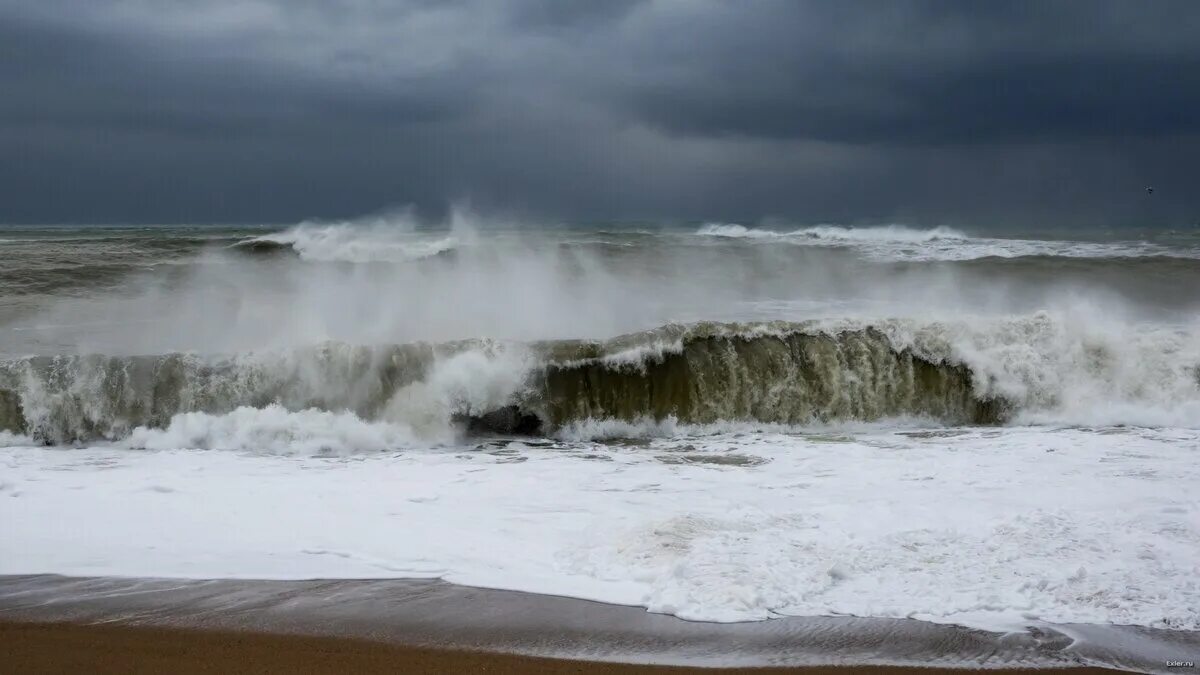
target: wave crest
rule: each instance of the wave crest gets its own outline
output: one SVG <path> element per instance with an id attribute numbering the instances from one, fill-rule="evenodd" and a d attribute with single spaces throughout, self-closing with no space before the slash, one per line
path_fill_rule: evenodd
<path id="1" fill-rule="evenodd" d="M 462 244 L 475 238 L 476 218 L 466 207 L 454 206 L 447 221 L 438 230 L 423 229 L 414 214 L 408 209 L 345 222 L 304 222 L 285 230 L 243 240 L 230 247 L 243 252 L 266 253 L 290 250 L 305 261 L 362 263 L 379 262 L 406 262 L 434 256 L 453 250 Z"/>
<path id="2" fill-rule="evenodd" d="M 709 223 L 700 227 L 696 234 L 704 236 L 713 236 L 735 238 L 767 239 L 782 238 L 804 238 L 829 242 L 878 242 L 915 243 L 946 240 L 966 240 L 971 237 L 959 231 L 945 226 L 940 226 L 929 229 L 915 229 L 900 225 L 892 225 L 856 228 L 834 225 L 818 225 L 785 232 L 759 228 L 749 228 L 736 224 Z"/>
<path id="3" fill-rule="evenodd" d="M 819 225 L 787 231 L 762 228 L 749 228 L 736 224 L 708 223 L 699 228 L 695 234 L 701 236 L 771 242 L 776 241 L 798 246 L 841 247 L 853 249 L 871 259 L 886 261 L 962 261 L 992 258 L 1014 258 L 1037 257 L 1084 259 L 1156 258 L 1194 260 L 1200 257 L 1200 251 L 1193 247 L 1177 247 L 1141 240 L 1113 241 L 1064 241 L 1048 239 L 973 237 L 953 228 L 942 226 L 920 229 L 899 225 L 867 227 L 848 227 L 836 225 Z"/>
<path id="4" fill-rule="evenodd" d="M 284 231 L 246 240 L 234 245 L 236 249 L 256 253 L 292 249 L 302 260 L 318 262 L 344 262 L 357 263 L 380 262 L 406 262 L 429 257 L 454 249 L 460 242 L 454 235 L 443 236 L 422 234 L 386 227 L 366 227 L 346 223 L 328 225 L 302 224 Z"/>
<path id="5" fill-rule="evenodd" d="M 0 428 L 51 443 L 126 437 L 138 427 L 170 429 L 182 413 L 226 414 L 243 407 L 346 412 L 365 420 L 400 424 L 411 439 L 446 441 L 465 430 L 493 433 L 560 433 L 597 420 L 633 424 L 700 425 L 739 422 L 787 426 L 915 416 L 949 423 L 1156 424 L 1191 426 L 1200 418 L 1200 339 L 1184 330 L 1137 333 L 1108 332 L 1040 314 L 988 323 L 915 323 L 907 320 L 679 324 L 602 341 L 552 341 L 526 344 L 483 340 L 364 347 L 330 343 L 311 348 L 223 357 L 176 354 L 134 357 L 74 356 L 25 358 L 0 363 Z"/>

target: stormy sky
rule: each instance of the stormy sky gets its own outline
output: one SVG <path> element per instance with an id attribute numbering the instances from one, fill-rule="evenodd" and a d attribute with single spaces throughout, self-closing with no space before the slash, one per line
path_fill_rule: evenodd
<path id="1" fill-rule="evenodd" d="M 0 222 L 276 222 L 345 217 L 407 204 L 434 215 L 451 203 L 469 201 L 477 210 L 565 220 L 648 219 L 753 221 L 768 217 L 807 222 L 891 222 L 1083 226 L 1147 222 L 1200 223 L 1200 4 L 1194 0 L 1115 1 L 693 0 L 240 0 L 0 0 Z"/>

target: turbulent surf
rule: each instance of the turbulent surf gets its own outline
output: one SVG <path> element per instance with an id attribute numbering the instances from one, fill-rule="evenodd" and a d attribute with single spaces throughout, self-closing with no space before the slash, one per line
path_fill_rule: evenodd
<path id="1" fill-rule="evenodd" d="M 1090 234 L 975 231 L 968 227 L 778 223 L 542 225 L 488 221 L 463 213 L 431 225 L 402 212 L 364 220 L 275 227 L 12 227 L 0 235 L 0 489 L 11 514 L 0 572 L 208 577 L 420 577 L 633 604 L 691 619 L 733 621 L 811 614 L 909 617 L 1003 630 L 1067 621 L 1200 630 L 1200 509 L 1191 495 L 1200 440 L 1200 232 L 1127 230 Z M 71 524 L 46 532 L 30 522 Z"/>
<path id="2" fill-rule="evenodd" d="M 166 426 L 174 415 L 187 412 L 226 413 L 238 407 L 277 404 L 293 410 L 351 411 L 364 419 L 400 421 L 428 430 L 426 417 L 438 411 L 444 424 L 461 421 L 474 430 L 530 433 L 555 431 L 591 420 L 673 420 L 698 424 L 737 421 L 795 424 L 841 420 L 876 420 L 891 416 L 923 416 L 949 423 L 999 423 L 1005 420 L 1012 403 L 987 392 L 977 392 L 968 367 L 896 346 L 876 327 L 829 332 L 801 325 L 709 325 L 665 328 L 603 342 L 558 341 L 527 345 L 477 342 L 357 347 L 337 343 L 279 353 L 210 358 L 182 354 L 109 358 L 101 356 L 41 357 L 13 360 L 0 366 L 0 428 L 54 443 L 122 437 L 137 426 Z M 456 381 L 446 382 L 446 371 L 472 368 Z"/>

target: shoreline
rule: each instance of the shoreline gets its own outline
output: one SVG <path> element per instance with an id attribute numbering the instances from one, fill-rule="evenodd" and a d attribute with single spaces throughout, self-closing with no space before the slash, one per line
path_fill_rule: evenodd
<path id="1" fill-rule="evenodd" d="M 540 657 L 494 652 L 397 645 L 364 639 L 105 624 L 95 625 L 68 623 L 23 623 L 0 620 L 0 659 L 11 672 L 32 675 L 44 673 L 84 672 L 99 674 L 169 673 L 180 675 L 237 672 L 306 674 L 329 673 L 450 673 L 483 672 L 498 674 L 535 672 L 551 674 L 598 675 L 672 675 L 698 671 L 698 667 L 638 664 Z M 702 672 L 718 675 L 795 673 L 807 675 L 883 675 L 918 672 L 922 675 L 954 675 L 962 670 L 895 666 L 833 666 L 769 667 L 753 668 L 702 668 Z M 1057 668 L 1053 669 L 1006 669 L 992 672 L 1052 675 L 1102 675 L 1111 671 L 1098 668 Z"/>
<path id="2" fill-rule="evenodd" d="M 967 669 L 1096 672 L 1101 668 L 1167 673 L 1165 662 L 1200 652 L 1200 633 L 1105 626 L 1036 627 L 1027 634 L 1004 635 L 907 619 L 868 619 L 849 617 L 801 617 L 732 624 L 689 622 L 635 608 L 553 596 L 464 587 L 439 581 L 391 580 L 264 581 L 85 578 L 38 576 L 0 576 L 0 653 L 48 668 L 21 672 L 61 672 L 70 669 L 66 657 L 83 653 L 124 673 L 137 653 L 170 655 L 172 672 L 208 672 L 180 670 L 200 650 L 204 660 L 258 661 L 254 671 L 334 672 L 302 669 L 305 661 L 270 660 L 275 652 L 310 654 L 314 669 L 327 657 L 342 670 L 415 659 L 422 672 L 468 672 L 486 664 L 488 672 L 524 672 L 532 668 L 570 668 L 551 672 L 681 672 L 660 667 L 704 668 L 707 673 L 778 667 L 797 672 L 890 672 L 919 668 L 925 673 Z M 107 645 L 125 644 L 124 658 Z M 68 651 L 52 647 L 71 643 Z"/>

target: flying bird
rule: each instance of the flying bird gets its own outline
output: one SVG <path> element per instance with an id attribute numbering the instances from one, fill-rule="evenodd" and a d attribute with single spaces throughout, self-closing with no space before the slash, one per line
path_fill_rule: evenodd
<path id="1" fill-rule="evenodd" d="M 1154 191 L 1154 187 L 1146 187 L 1145 190 L 1148 195 L 1152 195 Z"/>

